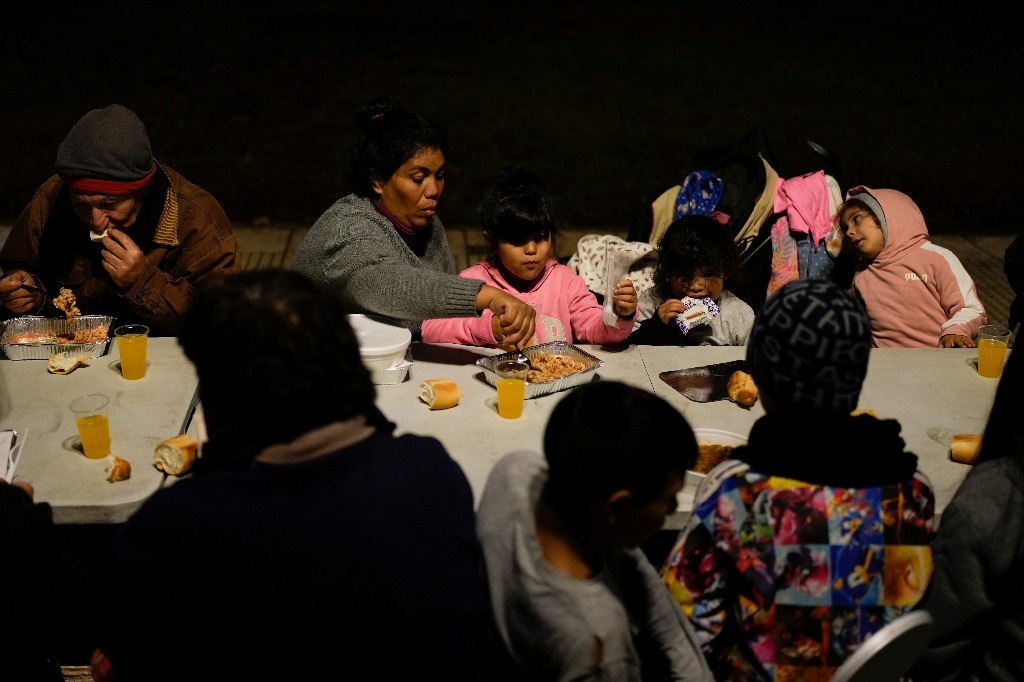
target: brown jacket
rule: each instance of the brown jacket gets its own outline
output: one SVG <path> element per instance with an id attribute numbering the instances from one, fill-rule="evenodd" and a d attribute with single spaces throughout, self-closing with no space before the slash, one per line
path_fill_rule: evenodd
<path id="1" fill-rule="evenodd" d="M 102 268 L 99 245 L 89 240 L 89 229 L 72 212 L 69 192 L 57 175 L 50 178 L 40 188 L 14 224 L 7 240 L 0 251 L 0 268 L 5 272 L 21 269 L 33 274 L 49 294 L 39 315 L 61 316 L 51 303 L 61 287 L 72 289 L 82 314 L 114 315 L 116 324 L 139 322 L 150 326 L 152 335 L 175 335 L 183 315 L 193 299 L 195 286 L 211 274 L 240 272 L 242 263 L 237 241 L 228 218 L 214 197 L 170 168 L 158 163 L 159 168 L 136 223 L 127 231 L 150 262 L 146 273 L 128 290 L 120 290 Z"/>

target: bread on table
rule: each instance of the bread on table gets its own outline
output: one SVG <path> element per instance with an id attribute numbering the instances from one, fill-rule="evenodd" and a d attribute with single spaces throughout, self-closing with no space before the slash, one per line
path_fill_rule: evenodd
<path id="1" fill-rule="evenodd" d="M 877 413 L 874 409 L 868 408 L 857 408 L 850 412 L 851 416 L 865 416 L 877 417 Z"/>
<path id="2" fill-rule="evenodd" d="M 455 381 L 448 379 L 434 379 L 423 381 L 420 386 L 420 399 L 427 404 L 430 410 L 438 410 L 451 408 L 458 404 L 461 398 L 461 392 Z"/>
<path id="3" fill-rule="evenodd" d="M 957 434 L 952 437 L 951 452 L 951 459 L 957 462 L 973 465 L 978 457 L 982 440 L 981 435 L 975 434 Z"/>
<path id="4" fill-rule="evenodd" d="M 128 461 L 116 456 L 112 455 L 113 463 L 108 474 L 107 482 L 115 482 L 130 479 L 131 467 Z"/>
<path id="5" fill-rule="evenodd" d="M 90 354 L 84 353 L 73 356 L 69 355 L 66 351 L 61 351 L 51 356 L 48 360 L 47 368 L 50 373 L 67 375 L 83 363 L 90 359 Z"/>
<path id="6" fill-rule="evenodd" d="M 756 402 L 759 392 L 757 387 L 750 374 L 740 370 L 736 370 L 731 376 L 728 383 L 727 388 L 728 395 L 730 400 L 745 407 L 750 407 Z"/>
<path id="7" fill-rule="evenodd" d="M 180 434 L 157 443 L 154 453 L 154 464 L 156 468 L 168 474 L 180 476 L 189 472 L 192 468 L 198 453 L 198 442 L 186 434 Z"/>

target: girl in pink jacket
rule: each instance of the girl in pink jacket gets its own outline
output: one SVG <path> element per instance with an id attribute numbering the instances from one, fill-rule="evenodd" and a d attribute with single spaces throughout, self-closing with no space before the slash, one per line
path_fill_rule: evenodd
<path id="1" fill-rule="evenodd" d="M 930 242 L 928 230 L 920 209 L 907 195 L 892 189 L 875 189 L 859 186 L 849 190 L 845 203 L 837 210 L 837 219 L 848 246 L 859 257 L 851 287 L 863 302 L 870 317 L 874 347 L 974 347 L 978 328 L 987 322 L 985 309 L 977 294 L 974 282 L 954 253 Z"/>
<path id="2" fill-rule="evenodd" d="M 484 198 L 481 208 L 481 225 L 490 256 L 460 273 L 462 277 L 476 279 L 511 293 L 534 308 L 537 314 L 535 342 L 565 341 L 592 344 L 622 343 L 632 330 L 637 307 L 637 294 L 631 281 L 626 278 L 616 283 L 612 299 L 616 320 L 610 326 L 603 319 L 603 307 L 581 276 L 552 257 L 557 230 L 549 197 L 541 179 L 524 167 L 511 167 L 504 170 Z M 455 343 L 483 346 L 503 346 L 503 333 L 492 311 L 485 310 L 479 318 L 449 318 L 425 320 L 422 325 L 422 341 L 430 343 Z"/>

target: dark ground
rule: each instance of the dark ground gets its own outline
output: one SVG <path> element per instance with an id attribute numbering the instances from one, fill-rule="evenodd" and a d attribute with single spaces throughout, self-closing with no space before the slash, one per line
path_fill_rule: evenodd
<path id="1" fill-rule="evenodd" d="M 627 227 L 650 199 L 685 177 L 698 150 L 734 145 L 755 124 L 766 129 L 781 157 L 782 175 L 791 176 L 820 167 L 803 142 L 809 138 L 833 150 L 844 163 L 843 190 L 855 184 L 902 189 L 919 203 L 933 231 L 986 232 L 1015 229 L 1024 189 L 1021 46 L 1009 17 L 961 6 L 946 14 L 930 8 L 911 20 L 862 4 L 816 3 L 747 7 L 741 3 L 648 2 L 626 7 L 607 3 L 554 3 L 546 10 L 437 3 L 388 3 L 386 8 L 301 0 L 260 8 L 248 3 L 182 2 L 29 7 L 27 21 L 6 24 L 0 52 L 0 221 L 12 221 L 50 172 L 59 141 L 86 110 L 118 102 L 135 109 L 147 126 L 157 157 L 216 194 L 235 223 L 310 224 L 335 199 L 348 192 L 346 163 L 357 133 L 351 117 L 357 104 L 379 95 L 390 95 L 436 118 L 450 130 L 449 178 L 440 213 L 447 225 L 473 224 L 479 196 L 506 162 L 526 162 L 547 179 L 566 223 L 582 226 Z"/>

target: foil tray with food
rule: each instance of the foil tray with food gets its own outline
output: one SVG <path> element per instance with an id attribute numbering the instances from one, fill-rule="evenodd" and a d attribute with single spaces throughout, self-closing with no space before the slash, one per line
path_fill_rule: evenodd
<path id="1" fill-rule="evenodd" d="M 685 473 L 684 486 L 679 495 L 680 508 L 692 509 L 700 486 L 710 471 L 723 461 L 731 457 L 732 450 L 736 447 L 747 444 L 747 439 L 742 435 L 727 431 L 710 428 L 693 428 L 699 451 L 698 458 L 692 469 Z"/>
<path id="2" fill-rule="evenodd" d="M 522 352 L 529 360 L 531 367 L 525 387 L 525 398 L 529 399 L 575 387 L 591 379 L 594 371 L 604 365 L 603 361 L 565 341 L 556 341 L 527 347 Z M 495 365 L 504 360 L 516 360 L 520 354 L 519 350 L 478 359 L 476 364 L 483 369 L 486 382 L 496 387 Z"/>
<path id="3" fill-rule="evenodd" d="M 114 319 L 110 316 L 94 315 L 78 315 L 71 319 L 36 316 L 27 316 L 10 319 L 0 324 L 0 347 L 8 359 L 15 360 L 37 359 L 47 360 L 57 353 L 64 352 L 69 355 L 87 354 L 92 358 L 102 357 L 107 351 Z"/>

